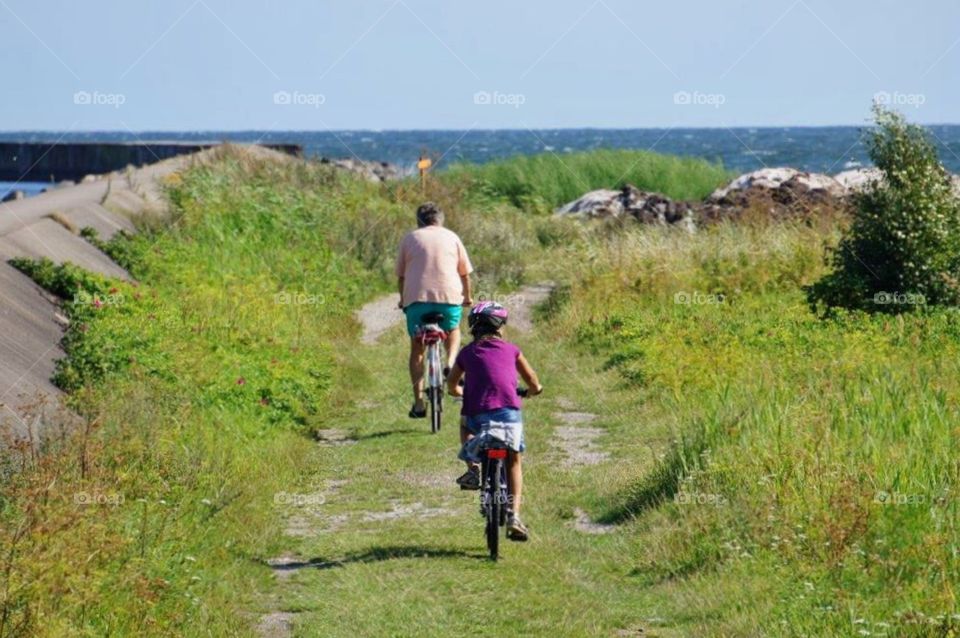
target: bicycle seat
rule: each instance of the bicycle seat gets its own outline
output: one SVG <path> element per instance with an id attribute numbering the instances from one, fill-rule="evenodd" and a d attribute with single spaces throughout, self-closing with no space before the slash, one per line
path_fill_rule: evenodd
<path id="1" fill-rule="evenodd" d="M 442 323 L 445 318 L 443 314 L 444 313 L 434 312 L 432 313 L 427 313 L 421 317 L 421 324 L 425 325 L 428 324 L 438 324 Z"/>

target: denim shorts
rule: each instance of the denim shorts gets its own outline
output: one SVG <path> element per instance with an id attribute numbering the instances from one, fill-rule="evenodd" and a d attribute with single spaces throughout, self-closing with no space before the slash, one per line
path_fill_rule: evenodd
<path id="1" fill-rule="evenodd" d="M 522 425 L 522 414 L 520 410 L 511 408 L 502 408 L 470 416 L 465 416 L 465 426 L 468 431 L 475 436 L 481 433 L 483 427 L 486 423 L 493 422 L 504 423 L 509 424 L 514 423 Z M 525 438 L 522 433 L 519 449 L 521 453 L 525 451 Z"/>

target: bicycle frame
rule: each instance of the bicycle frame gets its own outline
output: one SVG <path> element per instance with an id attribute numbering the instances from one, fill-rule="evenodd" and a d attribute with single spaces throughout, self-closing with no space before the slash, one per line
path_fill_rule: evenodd
<path id="1" fill-rule="evenodd" d="M 441 356 L 441 342 L 446 339 L 446 334 L 437 324 L 426 324 L 418 328 L 418 336 L 421 342 L 425 347 L 424 386 L 430 406 L 431 431 L 435 433 L 439 432 L 441 425 L 443 389 L 443 368 Z"/>

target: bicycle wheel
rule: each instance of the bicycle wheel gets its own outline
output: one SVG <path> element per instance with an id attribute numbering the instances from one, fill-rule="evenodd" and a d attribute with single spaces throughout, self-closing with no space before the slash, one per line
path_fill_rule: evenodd
<path id="1" fill-rule="evenodd" d="M 439 432 L 440 428 L 441 414 L 441 405 L 440 388 L 429 388 L 428 392 L 430 399 L 431 425 L 431 432 L 435 434 Z"/>
<path id="2" fill-rule="evenodd" d="M 501 476 L 502 460 L 494 459 L 486 462 L 487 476 L 485 482 L 485 486 L 488 490 L 485 495 L 488 501 L 486 512 L 486 531 L 487 543 L 491 559 L 495 561 L 498 559 L 500 519 L 503 506 L 500 502 Z"/>
<path id="3" fill-rule="evenodd" d="M 429 389 L 431 420 L 431 429 L 432 433 L 438 433 L 441 427 L 442 403 L 442 372 L 440 366 L 440 353 L 438 344 L 433 344 L 430 348 L 428 358 L 428 385 Z"/>

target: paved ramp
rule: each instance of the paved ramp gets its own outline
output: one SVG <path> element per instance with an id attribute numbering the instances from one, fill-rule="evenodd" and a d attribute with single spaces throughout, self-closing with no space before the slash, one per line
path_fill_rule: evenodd
<path id="1" fill-rule="evenodd" d="M 60 312 L 57 300 L 6 262 L 15 257 L 48 258 L 57 263 L 69 262 L 113 278 L 130 279 L 129 274 L 78 233 L 85 227 L 93 227 L 102 238 L 109 238 L 120 230 L 133 231 L 138 217 L 163 214 L 166 205 L 162 183 L 164 178 L 197 162 L 209 161 L 223 151 L 215 148 L 189 156 L 179 156 L 136 170 L 112 173 L 78 185 L 55 189 L 30 198 L 0 204 L 0 447 L 5 435 L 29 436 L 36 441 L 43 437 L 35 418 L 39 411 L 49 414 L 61 393 L 49 380 L 55 369 L 55 361 L 65 355 L 59 344 L 67 321 Z M 258 159 L 287 162 L 301 161 L 276 151 L 253 146 L 236 148 Z"/>

